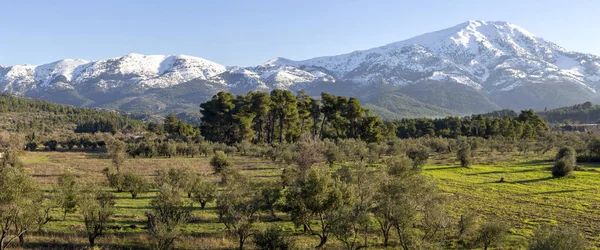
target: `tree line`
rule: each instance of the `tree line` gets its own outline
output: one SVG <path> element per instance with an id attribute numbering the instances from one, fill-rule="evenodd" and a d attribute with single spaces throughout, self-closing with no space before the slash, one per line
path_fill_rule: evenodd
<path id="1" fill-rule="evenodd" d="M 521 139 L 533 139 L 548 131 L 548 126 L 544 119 L 538 115 L 532 110 L 524 110 L 514 117 L 508 115 L 501 117 L 491 115 L 487 116 L 481 115 L 475 115 L 468 117 L 451 117 L 431 119 L 432 118 L 410 118 L 395 120 L 389 122 L 392 126 L 396 127 L 396 133 L 399 138 L 415 138 L 425 136 L 452 138 L 456 138 L 460 136 L 492 138 L 490 137 L 501 137 Z M 509 114 L 504 112 L 500 112 L 497 114 Z"/>

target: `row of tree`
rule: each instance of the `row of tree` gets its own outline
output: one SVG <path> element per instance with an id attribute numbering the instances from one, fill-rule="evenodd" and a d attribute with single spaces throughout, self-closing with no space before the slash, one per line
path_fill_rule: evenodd
<path id="1" fill-rule="evenodd" d="M 426 118 L 407 118 L 389 122 L 396 127 L 396 133 L 399 138 L 413 138 L 425 136 L 455 138 L 459 136 L 480 137 L 488 138 L 502 136 L 500 137 L 523 139 L 532 139 L 537 137 L 548 130 L 547 123 L 539 116 L 535 114 L 533 110 L 525 110 L 515 117 L 506 116 L 500 117 L 477 115 L 469 117 L 450 117 L 434 119 Z"/>

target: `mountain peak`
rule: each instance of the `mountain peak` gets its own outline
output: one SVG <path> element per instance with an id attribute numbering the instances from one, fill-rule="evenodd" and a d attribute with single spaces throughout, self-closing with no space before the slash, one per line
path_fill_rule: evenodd
<path id="1" fill-rule="evenodd" d="M 265 66 L 273 66 L 290 65 L 294 65 L 295 63 L 295 61 L 285 58 L 281 57 L 277 57 L 270 60 L 263 64 Z"/>

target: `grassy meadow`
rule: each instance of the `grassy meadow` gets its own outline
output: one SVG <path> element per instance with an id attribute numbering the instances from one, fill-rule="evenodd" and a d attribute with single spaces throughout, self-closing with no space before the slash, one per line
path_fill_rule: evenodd
<path id="1" fill-rule="evenodd" d="M 543 224 L 570 225 L 580 230 L 596 247 L 600 246 L 600 214 L 597 209 L 600 204 L 600 172 L 596 165 L 583 164 L 583 171 L 576 171 L 573 176 L 564 178 L 551 178 L 550 168 L 555 151 L 544 155 L 521 155 L 516 152 L 502 154 L 498 153 L 478 152 L 473 167 L 461 169 L 454 154 L 434 154 L 423 169 L 423 174 L 435 180 L 440 188 L 449 198 L 448 211 L 456 219 L 451 223 L 454 227 L 461 214 L 475 213 L 485 217 L 497 216 L 510 226 L 510 234 L 498 249 L 520 249 L 525 247 L 535 228 Z M 77 152 L 56 152 L 39 151 L 25 153 L 23 159 L 27 170 L 42 187 L 49 192 L 59 175 L 66 172 L 74 173 L 80 180 L 105 185 L 106 179 L 102 171 L 111 164 L 105 153 Z M 116 193 L 116 213 L 106 234 L 97 239 L 97 244 L 107 249 L 147 249 L 146 220 L 145 213 L 152 198 L 156 195 L 156 190 L 132 199 L 129 193 Z M 236 239 L 227 235 L 224 225 L 219 222 L 213 201 L 203 210 L 195 203 L 191 221 L 185 229 L 186 236 L 176 241 L 175 247 L 179 249 L 234 249 L 237 245 Z M 55 208 L 52 220 L 44 228 L 43 232 L 31 233 L 26 236 L 27 248 L 85 248 L 88 243 L 84 233 L 82 218 L 78 213 L 68 214 L 64 221 L 62 212 Z M 215 181 L 219 178 L 213 175 L 209 157 L 185 157 L 128 159 L 123 170 L 143 174 L 149 181 L 153 180 L 156 170 L 163 168 L 191 167 L 197 173 Z M 254 179 L 278 179 L 285 165 L 260 158 L 236 155 L 232 158 L 235 168 Z M 287 214 L 278 213 L 279 220 L 274 220 L 266 213 L 261 215 L 262 222 L 255 227 L 259 230 L 273 224 L 280 226 L 295 242 L 298 248 L 311 249 L 318 244 L 318 237 L 303 234 L 301 228 L 295 228 Z M 374 231 L 370 241 L 375 249 L 383 249 L 382 243 Z M 343 246 L 332 237 L 325 247 L 329 249 L 339 249 Z M 395 234 L 389 249 L 394 249 Z M 453 248 L 451 241 L 446 247 Z M 246 246 L 253 247 L 251 241 Z"/>

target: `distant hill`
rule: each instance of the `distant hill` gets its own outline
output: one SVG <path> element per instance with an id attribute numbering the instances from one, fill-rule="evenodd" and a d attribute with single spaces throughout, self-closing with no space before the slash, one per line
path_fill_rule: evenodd
<path id="1" fill-rule="evenodd" d="M 590 102 L 586 102 L 581 104 L 544 111 L 537 112 L 540 116 L 544 118 L 547 122 L 556 123 L 561 123 L 565 122 L 572 123 L 581 123 L 585 124 L 592 123 L 596 123 L 600 122 L 600 105 L 595 105 Z"/>
<path id="2" fill-rule="evenodd" d="M 81 132 L 115 132 L 125 130 L 136 131 L 140 131 L 144 129 L 145 125 L 143 121 L 130 118 L 126 114 L 113 111 L 83 108 L 53 103 L 45 100 L 21 97 L 5 93 L 0 93 L 0 131 L 10 131 L 15 132 L 44 134 L 59 133 L 77 130 Z M 147 118 L 148 116 L 137 115 L 136 118 L 141 119 Z"/>

